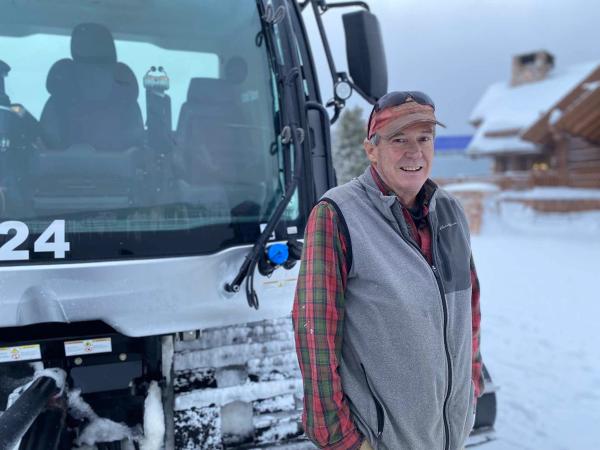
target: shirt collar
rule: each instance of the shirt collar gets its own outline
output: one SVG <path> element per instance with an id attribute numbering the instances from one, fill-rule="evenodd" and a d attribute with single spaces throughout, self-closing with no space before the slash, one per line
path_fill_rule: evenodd
<path id="1" fill-rule="evenodd" d="M 381 192 L 385 195 L 395 195 L 393 191 L 387 185 L 382 179 L 375 167 L 371 163 L 370 168 L 371 174 L 377 186 Z"/>
<path id="2" fill-rule="evenodd" d="M 437 186 L 432 180 L 428 179 L 423 186 L 417 195 L 415 206 L 414 208 L 407 208 L 413 217 L 422 218 L 428 214 L 430 201 L 437 187 Z M 371 164 L 370 169 L 371 175 L 375 183 L 383 195 L 396 195 L 393 191 L 383 180 L 373 164 Z"/>

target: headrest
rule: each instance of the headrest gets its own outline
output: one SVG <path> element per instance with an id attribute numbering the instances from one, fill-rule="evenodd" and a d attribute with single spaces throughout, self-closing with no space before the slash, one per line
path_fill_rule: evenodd
<path id="1" fill-rule="evenodd" d="M 207 104 L 224 103 L 228 103 L 233 101 L 233 95 L 230 84 L 227 80 L 208 78 L 192 78 L 188 89 L 187 98 L 187 102 L 199 102 Z"/>
<path id="2" fill-rule="evenodd" d="M 228 60 L 225 66 L 225 76 L 224 78 L 234 84 L 239 84 L 243 82 L 246 78 L 248 73 L 248 66 L 245 60 L 239 56 L 235 56 Z"/>
<path id="3" fill-rule="evenodd" d="M 120 89 L 120 94 L 123 95 L 128 99 L 137 100 L 139 93 L 139 89 L 138 85 L 137 80 L 133 71 L 126 64 L 118 62 L 115 67 L 114 72 L 114 76 L 115 82 Z"/>
<path id="4" fill-rule="evenodd" d="M 71 52 L 73 60 L 77 62 L 106 63 L 115 63 L 117 60 L 115 44 L 111 32 L 103 25 L 92 23 L 85 23 L 76 26 L 72 31 L 71 40 Z"/>
<path id="5" fill-rule="evenodd" d="M 56 62 L 50 69 L 47 77 L 46 86 L 48 92 L 52 95 L 75 95 L 75 92 L 80 92 L 83 86 L 84 91 L 97 91 L 96 94 L 102 98 L 107 95 L 105 91 L 114 87 L 118 89 L 117 94 L 121 100 L 136 100 L 139 94 L 139 90 L 136 77 L 131 69 L 126 65 L 118 62 L 115 66 L 103 70 L 96 68 L 91 73 L 89 69 L 82 74 L 79 69 L 85 69 L 85 67 L 77 67 L 72 59 L 63 59 Z M 87 81 L 82 86 L 82 80 Z M 109 81 L 112 76 L 113 82 Z M 105 85 L 103 90 L 100 86 Z"/>
<path id="6" fill-rule="evenodd" d="M 50 69 L 47 77 L 46 86 L 47 90 L 50 94 L 55 95 L 65 89 L 71 89 L 73 84 L 73 66 L 74 62 L 70 59 L 62 59 L 53 64 L 53 65 Z"/>

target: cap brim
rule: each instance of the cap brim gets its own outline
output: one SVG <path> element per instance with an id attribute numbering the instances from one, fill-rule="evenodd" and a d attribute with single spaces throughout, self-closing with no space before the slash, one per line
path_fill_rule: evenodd
<path id="1" fill-rule="evenodd" d="M 428 114 L 412 114 L 412 115 L 405 117 L 400 118 L 392 122 L 376 133 L 385 138 L 389 137 L 399 132 L 408 127 L 416 124 L 423 123 L 435 124 L 445 128 L 447 127 L 444 124 L 434 119 Z"/>

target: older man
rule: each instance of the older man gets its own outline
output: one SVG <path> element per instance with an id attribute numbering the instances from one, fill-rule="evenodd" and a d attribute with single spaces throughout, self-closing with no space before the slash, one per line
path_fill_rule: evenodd
<path id="1" fill-rule="evenodd" d="M 430 98 L 421 92 L 392 92 L 381 98 L 371 112 L 364 148 L 371 164 L 361 176 L 327 192 L 312 211 L 306 228 L 304 252 L 292 315 L 299 361 L 304 383 L 304 403 L 303 422 L 305 432 L 320 449 L 401 449 L 452 450 L 462 448 L 474 422 L 475 400 L 483 391 L 479 345 L 479 288 L 471 253 L 468 226 L 464 213 L 458 202 L 429 179 L 434 156 L 435 108 Z"/>

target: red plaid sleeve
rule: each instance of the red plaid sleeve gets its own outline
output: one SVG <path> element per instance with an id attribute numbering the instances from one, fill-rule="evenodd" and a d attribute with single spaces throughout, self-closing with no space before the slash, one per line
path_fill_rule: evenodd
<path id="1" fill-rule="evenodd" d="M 475 396 L 479 397 L 483 394 L 484 388 L 484 380 L 482 374 L 482 359 L 480 351 L 480 325 L 481 321 L 480 302 L 480 287 L 473 259 L 471 257 L 471 273 L 472 295 L 471 303 L 472 309 L 472 351 L 473 355 L 472 360 L 472 377 L 475 388 Z"/>
<path id="2" fill-rule="evenodd" d="M 304 394 L 304 408 L 302 418 L 305 433 L 319 448 L 337 450 L 353 450 L 360 448 L 363 438 L 352 420 L 348 404 L 343 392 L 338 369 L 341 353 L 344 312 L 344 290 L 347 276 L 345 239 L 338 226 L 338 217 L 333 207 L 326 202 L 321 202 L 313 209 L 307 223 L 302 260 L 292 314 L 298 359 L 303 378 Z"/>

